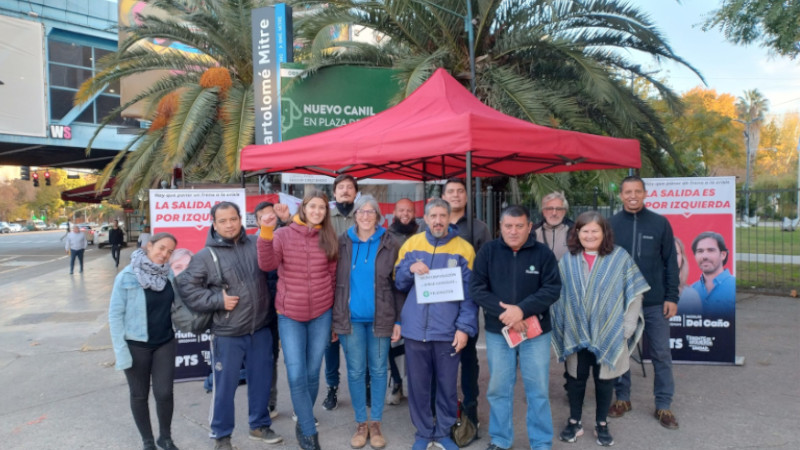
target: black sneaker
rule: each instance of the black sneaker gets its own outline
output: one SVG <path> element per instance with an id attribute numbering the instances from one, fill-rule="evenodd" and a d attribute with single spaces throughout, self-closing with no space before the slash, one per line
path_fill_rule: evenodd
<path id="1" fill-rule="evenodd" d="M 598 445 L 605 446 L 610 446 L 614 445 L 614 441 L 609 431 L 607 423 L 601 425 L 599 422 L 595 427 L 595 436 L 598 437 L 596 441 Z"/>
<path id="2" fill-rule="evenodd" d="M 219 438 L 215 440 L 215 450 L 233 450 L 233 447 L 231 443 L 231 436 L 224 436 L 226 437 Z"/>
<path id="3" fill-rule="evenodd" d="M 257 440 L 265 442 L 269 444 L 274 444 L 282 442 L 283 438 L 277 434 L 269 427 L 261 427 L 254 430 L 250 430 L 249 434 L 249 438 L 253 440 Z"/>
<path id="4" fill-rule="evenodd" d="M 164 450 L 179 450 L 175 445 L 171 438 L 158 437 L 160 438 L 156 441 L 158 446 L 159 447 Z"/>
<path id="5" fill-rule="evenodd" d="M 566 426 L 559 435 L 559 439 L 565 442 L 572 443 L 576 442 L 578 437 L 584 434 L 581 421 L 575 422 L 569 419 Z"/>
<path id="6" fill-rule="evenodd" d="M 496 444 L 491 443 L 487 446 L 486 450 L 509 450 L 502 447 L 497 446 Z"/>
<path id="7" fill-rule="evenodd" d="M 143 441 L 143 450 L 157 450 L 157 448 L 154 440 L 152 439 L 146 439 L 144 440 Z"/>
<path id="8" fill-rule="evenodd" d="M 337 409 L 338 403 L 337 395 L 338 393 L 338 386 L 329 386 L 326 397 L 322 405 L 324 409 L 329 411 Z"/>

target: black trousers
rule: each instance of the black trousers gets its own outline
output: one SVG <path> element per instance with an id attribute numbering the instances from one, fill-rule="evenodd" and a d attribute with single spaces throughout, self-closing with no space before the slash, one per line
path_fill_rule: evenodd
<path id="1" fill-rule="evenodd" d="M 111 254 L 113 259 L 115 260 L 116 266 L 119 266 L 121 248 L 121 244 L 112 244 L 111 247 Z"/>
<path id="2" fill-rule="evenodd" d="M 596 395 L 596 422 L 606 422 L 608 411 L 612 401 L 613 393 L 614 379 L 610 379 L 604 380 L 599 378 L 600 365 L 597 363 L 595 355 L 585 348 L 577 353 L 578 362 L 577 369 L 577 377 L 573 377 L 567 374 L 567 391 L 570 407 L 570 418 L 576 421 L 581 421 L 582 408 L 587 382 L 590 370 L 592 371 L 595 385 Z"/>
<path id="3" fill-rule="evenodd" d="M 148 404 L 148 400 L 151 382 L 156 405 L 160 436 L 164 438 L 171 438 L 171 423 L 173 412 L 173 388 L 175 367 L 176 342 L 174 338 L 158 348 L 148 348 L 128 345 L 132 357 L 133 363 L 132 367 L 124 371 L 130 388 L 130 405 L 133 417 L 139 432 L 143 440 L 153 440 L 153 435 Z"/>

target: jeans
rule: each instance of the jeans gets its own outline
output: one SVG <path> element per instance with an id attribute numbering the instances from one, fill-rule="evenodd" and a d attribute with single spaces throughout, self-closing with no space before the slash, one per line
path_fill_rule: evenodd
<path id="1" fill-rule="evenodd" d="M 600 365 L 597 363 L 596 356 L 587 349 L 582 349 L 576 355 L 578 359 L 577 366 L 576 377 L 567 376 L 567 391 L 570 407 L 570 418 L 577 422 L 581 421 L 582 410 L 587 382 L 590 370 L 592 371 L 595 386 L 596 396 L 596 404 L 595 423 L 607 422 L 607 416 L 612 400 L 614 379 L 599 379 Z"/>
<path id="2" fill-rule="evenodd" d="M 523 382 L 527 407 L 526 423 L 530 449 L 548 448 L 552 446 L 553 429 L 549 395 L 549 374 L 551 334 L 547 333 L 521 343 L 515 348 L 510 348 L 501 334 L 486 331 L 485 336 L 490 377 L 487 393 L 490 410 L 489 432 L 492 443 L 502 448 L 511 448 L 514 440 L 513 425 L 513 409 L 514 391 L 517 375 L 517 366 L 519 366 Z"/>
<path id="3" fill-rule="evenodd" d="M 268 407 L 272 374 L 274 362 L 271 351 L 272 345 L 271 341 L 272 337 L 270 330 L 265 326 L 254 333 L 241 336 L 213 336 L 211 344 L 212 354 L 212 365 L 214 377 L 213 388 L 213 398 L 210 422 L 211 436 L 217 439 L 231 435 L 234 429 L 234 403 L 235 393 L 239 383 L 243 362 L 246 374 L 248 407 L 249 413 L 248 419 L 250 430 L 271 425 Z"/>
<path id="4" fill-rule="evenodd" d="M 80 272 L 83 272 L 83 258 L 85 249 L 81 249 L 77 250 L 72 248 L 70 251 L 70 273 L 73 273 L 74 269 L 74 263 L 76 258 L 78 258 L 80 265 Z"/>
<path id="5" fill-rule="evenodd" d="M 338 387 L 340 382 L 340 376 L 339 372 L 340 364 L 340 344 L 339 340 L 334 342 L 330 342 L 325 352 L 325 377 L 327 386 L 332 387 Z"/>
<path id="6" fill-rule="evenodd" d="M 415 438 L 430 441 L 450 436 L 451 427 L 455 424 L 458 406 L 457 379 L 460 356 L 454 353 L 451 342 L 435 341 L 424 342 L 406 338 L 405 343 L 408 384 L 409 409 L 412 422 L 417 430 Z M 431 386 L 434 381 L 436 386 L 435 402 L 436 416 L 435 421 L 431 405 Z"/>
<path id="7" fill-rule="evenodd" d="M 465 412 L 472 422 L 477 426 L 478 420 L 477 412 L 479 391 L 478 381 L 479 377 L 479 364 L 476 346 L 478 338 L 478 333 L 473 337 L 469 337 L 466 346 L 461 352 L 461 386 L 463 397 L 463 407 Z"/>
<path id="8" fill-rule="evenodd" d="M 296 321 L 281 314 L 278 318 L 278 322 L 291 397 L 294 411 L 298 418 L 298 424 L 304 436 L 311 436 L 317 433 L 313 413 L 313 408 L 319 389 L 319 376 L 323 357 L 330 341 L 331 333 L 331 309 L 320 316 L 307 322 Z"/>
<path id="9" fill-rule="evenodd" d="M 344 350 L 347 369 L 348 385 L 356 422 L 361 423 L 366 422 L 367 418 L 366 391 L 367 368 L 371 378 L 371 398 L 370 421 L 381 422 L 384 407 L 387 383 L 387 370 L 390 342 L 390 337 L 375 337 L 373 331 L 373 323 L 357 323 L 353 322 L 351 334 L 338 335 Z"/>
<path id="10" fill-rule="evenodd" d="M 133 417 L 139 432 L 143 440 L 153 440 L 153 434 L 150 419 L 150 413 L 148 402 L 151 380 L 159 425 L 160 437 L 171 438 L 171 422 L 173 414 L 173 390 L 175 366 L 176 340 L 173 339 L 157 348 L 151 348 L 129 344 L 133 365 L 124 371 L 130 390 L 130 405 Z"/>
<path id="11" fill-rule="evenodd" d="M 121 249 L 121 245 L 119 244 L 114 244 L 112 245 L 111 246 L 111 253 L 112 257 L 115 261 L 116 266 L 119 266 L 120 255 Z"/>
<path id="12" fill-rule="evenodd" d="M 670 409 L 674 392 L 674 384 L 670 344 L 670 328 L 669 321 L 663 317 L 663 305 L 642 307 L 645 320 L 644 332 L 646 336 L 654 369 L 654 392 L 656 409 Z M 631 375 L 629 370 L 617 379 L 614 385 L 617 399 L 623 401 L 630 401 Z"/>

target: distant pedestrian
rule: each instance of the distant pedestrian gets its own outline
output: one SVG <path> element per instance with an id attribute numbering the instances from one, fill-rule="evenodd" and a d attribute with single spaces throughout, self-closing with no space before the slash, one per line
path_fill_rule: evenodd
<path id="1" fill-rule="evenodd" d="M 83 273 L 83 260 L 84 252 L 87 246 L 87 241 L 84 234 L 76 224 L 72 230 L 72 232 L 68 234 L 65 244 L 65 250 L 70 256 L 70 274 L 73 274 L 74 270 L 74 263 L 76 258 L 79 259 L 80 265 L 80 272 Z"/>
<path id="2" fill-rule="evenodd" d="M 164 450 L 178 450 L 171 438 L 171 425 L 174 404 L 173 393 L 176 347 L 170 312 L 174 297 L 173 277 L 168 262 L 178 241 L 169 233 L 157 233 L 143 249 L 136 250 L 131 256 L 131 263 L 117 275 L 111 295 L 109 310 L 109 327 L 116 359 L 115 368 L 125 372 L 130 391 L 130 407 L 145 450 L 155 450 L 157 445 Z M 159 439 L 155 441 L 151 425 L 148 401 L 151 381 L 159 426 Z"/>
<path id="3" fill-rule="evenodd" d="M 124 241 L 124 234 L 123 230 L 119 226 L 119 221 L 114 219 L 112 227 L 109 231 L 109 235 L 108 237 L 111 248 L 111 253 L 112 257 L 115 261 L 115 266 L 118 267 L 119 265 L 121 247 Z"/>
<path id="4" fill-rule="evenodd" d="M 147 243 L 150 238 L 150 226 L 144 226 L 143 230 L 140 234 L 137 241 L 137 248 L 141 248 L 145 247 Z"/>

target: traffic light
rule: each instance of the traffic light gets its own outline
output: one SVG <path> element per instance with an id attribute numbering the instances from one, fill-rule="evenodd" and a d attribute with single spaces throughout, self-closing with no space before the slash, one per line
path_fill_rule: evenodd
<path id="1" fill-rule="evenodd" d="M 33 183 L 34 187 L 39 187 L 39 176 L 38 172 L 34 172 L 32 175 L 33 179 Z"/>
<path id="2" fill-rule="evenodd" d="M 49 170 L 44 171 L 45 183 L 46 186 L 50 186 L 51 185 L 50 174 Z"/>
<path id="3" fill-rule="evenodd" d="M 20 179 L 24 181 L 29 181 L 30 179 L 30 166 L 21 166 L 20 169 Z"/>

